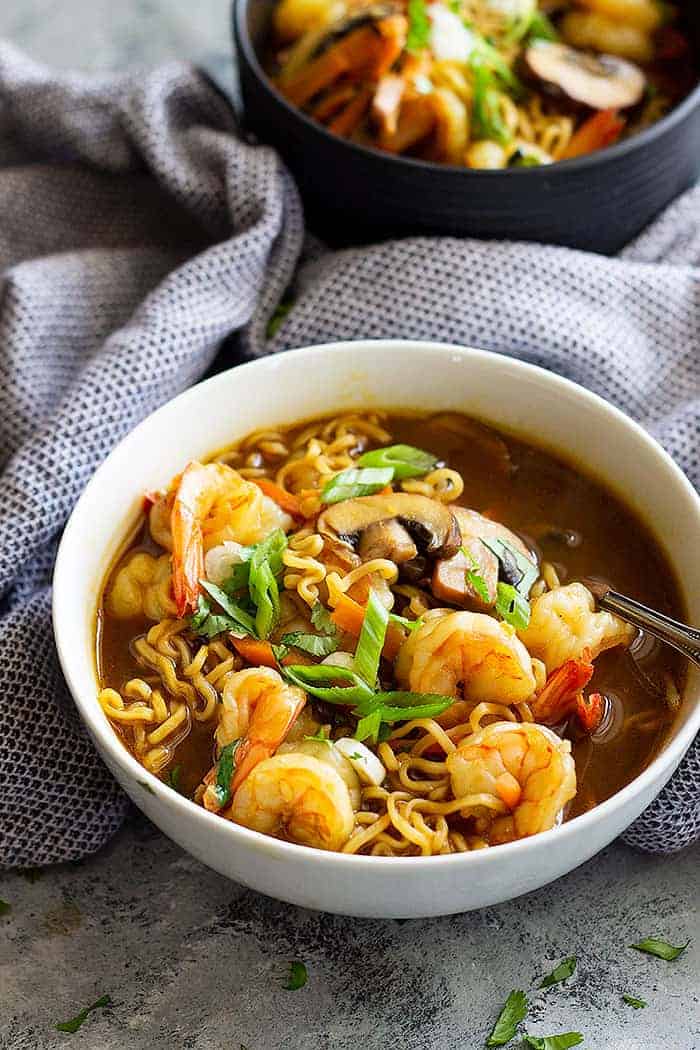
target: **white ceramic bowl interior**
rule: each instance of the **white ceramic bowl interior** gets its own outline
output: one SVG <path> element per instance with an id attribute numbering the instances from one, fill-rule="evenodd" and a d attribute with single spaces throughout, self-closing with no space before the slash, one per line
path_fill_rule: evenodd
<path id="1" fill-rule="evenodd" d="M 272 896 L 312 908 L 359 916 L 412 917 L 453 913 L 493 904 L 545 885 L 597 853 L 633 821 L 668 780 L 700 726 L 700 684 L 697 673 L 690 674 L 682 711 L 662 752 L 638 778 L 611 799 L 554 831 L 490 850 L 432 858 L 378 858 L 326 853 L 269 838 L 221 819 L 183 798 L 141 767 L 122 746 L 97 703 L 94 628 L 96 606 L 106 572 L 134 522 L 145 490 L 164 486 L 189 458 L 204 457 L 262 426 L 291 423 L 339 410 L 397 409 L 454 410 L 470 414 L 557 451 L 609 485 L 654 529 L 678 575 L 691 623 L 700 623 L 700 559 L 686 557 L 700 543 L 700 499 L 668 455 L 639 427 L 600 398 L 544 370 L 487 351 L 408 341 L 367 341 L 314 347 L 269 357 L 219 375 L 187 391 L 149 417 L 122 442 L 97 471 L 74 510 L 63 537 L 55 569 L 53 609 L 56 639 L 63 670 L 82 718 L 103 760 L 132 799 L 156 825 L 192 854 L 222 874 Z"/>

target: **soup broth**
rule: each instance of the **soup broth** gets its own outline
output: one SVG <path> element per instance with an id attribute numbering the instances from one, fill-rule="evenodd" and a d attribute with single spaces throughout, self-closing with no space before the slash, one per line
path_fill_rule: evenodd
<path id="1" fill-rule="evenodd" d="M 683 687 L 683 659 L 647 636 L 626 634 L 624 644 L 603 644 L 601 652 L 577 651 L 564 662 L 548 656 L 552 640 L 533 642 L 538 606 L 545 596 L 579 594 L 569 586 L 592 577 L 672 617 L 683 618 L 682 600 L 666 558 L 646 525 L 610 490 L 558 456 L 462 416 L 442 413 L 432 415 L 392 414 L 336 417 L 254 435 L 214 458 L 237 477 L 273 499 L 287 544 L 277 577 L 281 603 L 277 621 L 255 650 L 232 624 L 214 635 L 211 619 L 202 621 L 176 610 L 171 565 L 179 556 L 172 514 L 177 487 L 155 497 L 107 579 L 98 615 L 97 652 L 102 704 L 126 747 L 162 779 L 202 804 L 219 788 L 222 815 L 265 831 L 269 829 L 228 811 L 266 767 L 264 760 L 231 792 L 224 770 L 225 685 L 285 637 L 287 651 L 276 649 L 268 671 L 288 693 L 301 688 L 289 666 L 305 668 L 362 645 L 337 610 L 366 609 L 372 587 L 399 620 L 388 622 L 378 685 L 383 689 L 449 695 L 459 707 L 411 721 L 378 722 L 379 732 L 363 743 L 379 759 L 387 779 L 374 784 L 351 747 L 348 773 L 355 822 L 345 843 L 317 841 L 281 818 L 271 833 L 325 848 L 345 848 L 382 821 L 385 829 L 350 851 L 400 855 L 478 848 L 519 836 L 516 804 L 509 816 L 500 797 L 495 821 L 475 804 L 449 813 L 459 775 L 457 753 L 463 749 L 470 777 L 479 764 L 477 745 L 492 725 L 536 725 L 561 664 L 585 672 L 586 660 L 594 661 L 594 674 L 547 718 L 540 746 L 552 730 L 575 762 L 575 791 L 561 807 L 567 820 L 610 797 L 645 769 L 668 733 Z M 529 627 L 511 626 L 478 598 L 447 597 L 435 582 L 437 561 L 421 551 L 419 530 L 404 521 L 398 538 L 416 544 L 417 556 L 400 563 L 392 580 L 391 558 L 368 559 L 362 547 L 368 533 L 329 536 L 328 510 L 393 498 L 399 493 L 434 502 L 440 515 L 461 506 L 479 512 L 479 521 L 502 524 L 533 560 L 536 582 L 524 600 Z M 536 681 L 530 693 L 501 697 L 498 677 L 492 695 L 473 687 L 484 667 L 455 672 L 453 688 L 445 688 L 457 645 L 462 667 L 471 666 L 469 632 L 487 618 L 505 647 L 525 644 Z M 266 761 L 302 752 L 316 775 L 334 740 L 352 738 L 362 714 L 309 692 L 304 709 L 279 745 L 264 752 Z M 431 454 L 431 469 L 422 475 L 386 482 L 380 491 L 331 502 L 322 499 L 329 483 L 370 450 L 404 445 Z M 435 649 L 428 662 L 432 677 L 417 678 L 420 650 L 447 621 L 455 623 L 455 641 Z M 416 793 L 415 838 L 386 811 L 410 806 L 414 784 Z M 224 539 L 209 548 L 199 570 L 212 571 L 211 550 L 235 551 L 240 544 L 215 521 Z M 597 722 L 574 714 L 577 695 L 601 705 Z M 499 594 L 511 594 L 503 572 L 513 546 L 506 540 L 505 562 L 497 562 Z M 466 549 L 463 526 L 456 546 L 442 561 L 459 558 Z M 200 592 L 213 616 L 223 612 L 209 590 Z M 206 548 L 212 519 L 222 512 L 210 505 L 203 535 Z M 247 613 L 257 617 L 261 609 L 234 591 Z M 303 634 L 307 650 L 289 647 L 294 632 Z M 239 702 L 237 738 L 248 743 Z M 307 651 L 309 633 L 323 639 L 316 652 Z M 392 660 L 385 659 L 391 637 L 399 639 Z M 485 586 L 487 571 L 466 567 Z M 495 704 L 470 724 L 477 706 Z M 245 552 L 255 546 L 248 535 L 242 542 Z M 358 581 L 341 589 L 353 571 Z M 430 799 L 445 812 L 433 815 Z M 173 729 L 158 735 L 169 718 Z M 506 761 L 507 776 L 518 778 Z"/>

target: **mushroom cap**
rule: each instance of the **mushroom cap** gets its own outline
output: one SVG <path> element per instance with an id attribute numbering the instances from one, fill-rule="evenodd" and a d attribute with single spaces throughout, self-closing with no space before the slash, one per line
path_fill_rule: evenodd
<path id="1" fill-rule="evenodd" d="M 425 496 L 411 493 L 393 493 L 348 499 L 330 506 L 320 515 L 317 525 L 319 532 L 343 543 L 352 549 L 356 548 L 363 533 L 376 523 L 396 520 L 410 536 L 418 550 L 432 558 L 448 557 L 458 551 L 461 541 L 460 531 L 454 516 L 444 504 Z"/>
<path id="2" fill-rule="evenodd" d="M 642 99 L 646 83 L 645 75 L 638 66 L 621 58 L 606 54 L 596 55 L 575 49 L 564 44 L 541 40 L 537 40 L 528 47 L 524 56 L 525 65 L 538 79 L 562 92 L 572 100 L 598 110 L 622 109 L 634 106 Z"/>

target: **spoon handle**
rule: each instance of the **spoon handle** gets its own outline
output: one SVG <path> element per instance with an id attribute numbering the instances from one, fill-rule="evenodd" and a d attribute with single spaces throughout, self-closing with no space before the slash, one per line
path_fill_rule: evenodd
<path id="1" fill-rule="evenodd" d="M 647 632 L 681 652 L 692 662 L 700 667 L 700 631 L 681 623 L 613 590 L 609 590 L 598 598 L 598 607 L 617 615 L 622 619 Z"/>

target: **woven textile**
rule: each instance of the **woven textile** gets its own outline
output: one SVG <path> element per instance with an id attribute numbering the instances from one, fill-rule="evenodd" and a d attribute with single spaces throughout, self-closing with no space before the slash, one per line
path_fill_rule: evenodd
<path id="1" fill-rule="evenodd" d="M 99 848 L 120 825 L 127 803 L 83 733 L 56 664 L 50 625 L 50 574 L 58 536 L 73 505 L 95 467 L 136 422 L 203 375 L 227 336 L 240 331 L 248 356 L 334 339 L 401 336 L 476 344 L 544 365 L 602 394 L 647 426 L 699 485 L 700 372 L 697 298 L 700 255 L 700 190 L 683 196 L 616 260 L 534 245 L 420 238 L 334 253 L 305 238 L 297 192 L 273 151 L 241 141 L 228 103 L 201 74 L 183 65 L 168 65 L 146 76 L 55 76 L 6 46 L 0 48 L 0 754 L 0 865 L 36 865 L 79 858 Z M 700 834 L 700 749 L 696 744 L 671 783 L 625 837 L 645 850 L 677 850 Z M 272 341 L 264 337 L 269 317 L 293 280 L 296 303 Z"/>

